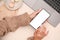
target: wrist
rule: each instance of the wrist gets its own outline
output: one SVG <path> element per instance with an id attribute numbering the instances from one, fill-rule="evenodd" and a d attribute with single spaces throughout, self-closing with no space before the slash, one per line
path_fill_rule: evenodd
<path id="1" fill-rule="evenodd" d="M 41 40 L 41 38 L 33 38 L 33 40 Z"/>
<path id="2" fill-rule="evenodd" d="M 29 37 L 27 40 L 42 40 L 39 38 Z"/>

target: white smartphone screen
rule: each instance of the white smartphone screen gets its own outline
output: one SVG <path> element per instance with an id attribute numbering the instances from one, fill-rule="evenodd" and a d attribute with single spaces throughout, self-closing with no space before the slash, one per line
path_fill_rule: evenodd
<path id="1" fill-rule="evenodd" d="M 44 10 L 41 10 L 39 14 L 30 22 L 30 25 L 36 29 L 40 26 L 42 25 L 42 22 L 43 24 L 50 15 L 48 12 L 43 9 Z"/>

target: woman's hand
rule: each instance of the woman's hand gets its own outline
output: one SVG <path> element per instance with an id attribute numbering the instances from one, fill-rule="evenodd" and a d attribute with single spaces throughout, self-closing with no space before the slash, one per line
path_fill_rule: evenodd
<path id="1" fill-rule="evenodd" d="M 33 19 L 41 10 L 42 9 L 40 9 L 36 11 L 31 14 L 30 17 Z"/>
<path id="2" fill-rule="evenodd" d="M 46 35 L 47 37 L 48 32 L 45 26 L 45 23 L 37 29 L 34 33 L 34 36 L 28 38 L 27 40 L 42 40 Z"/>
<path id="3" fill-rule="evenodd" d="M 45 37 L 48 33 L 44 24 L 45 24 L 45 23 L 37 29 L 34 33 L 34 36 L 27 39 L 30 40 L 40 40 Z M 42 9 L 40 9 L 36 11 L 29 16 L 33 19 L 41 10 Z"/>
<path id="4" fill-rule="evenodd" d="M 48 33 L 46 29 L 45 25 L 40 26 L 35 32 L 34 35 L 34 40 L 40 40 L 45 37 Z"/>

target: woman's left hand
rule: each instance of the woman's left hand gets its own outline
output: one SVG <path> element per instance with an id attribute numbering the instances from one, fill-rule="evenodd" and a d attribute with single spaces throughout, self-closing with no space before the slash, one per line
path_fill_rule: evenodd
<path id="1" fill-rule="evenodd" d="M 33 19 L 41 10 L 40 8 L 39 10 L 37 10 L 30 15 L 31 18 Z"/>

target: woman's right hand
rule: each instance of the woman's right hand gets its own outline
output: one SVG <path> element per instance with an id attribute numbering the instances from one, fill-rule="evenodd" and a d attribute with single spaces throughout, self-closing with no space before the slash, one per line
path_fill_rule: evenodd
<path id="1" fill-rule="evenodd" d="M 40 40 L 45 37 L 48 33 L 45 26 L 43 25 L 41 26 L 35 31 L 34 36 L 34 40 Z"/>
<path id="2" fill-rule="evenodd" d="M 48 33 L 48 32 L 46 28 L 45 23 L 37 29 L 36 30 L 34 33 L 34 36 L 27 39 L 30 40 L 42 40 Z"/>

